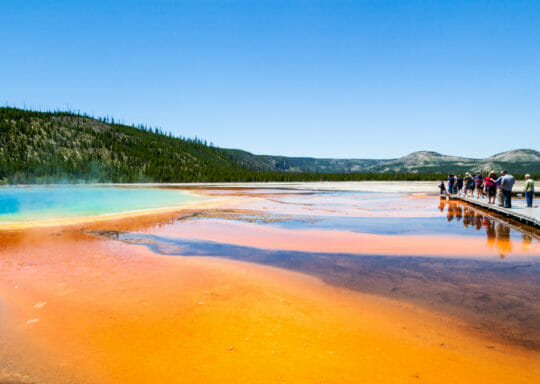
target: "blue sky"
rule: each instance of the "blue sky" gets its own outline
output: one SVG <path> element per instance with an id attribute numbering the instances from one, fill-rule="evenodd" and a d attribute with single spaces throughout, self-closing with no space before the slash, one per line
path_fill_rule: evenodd
<path id="1" fill-rule="evenodd" d="M 23 1 L 1 0 L 0 5 L 0 32 L 2 39 L 0 62 L 0 103 L 29 108 L 78 110 L 100 116 L 112 116 L 118 120 L 159 126 L 178 135 L 201 137 L 219 146 L 241 148 L 255 153 L 321 157 L 376 158 L 396 157 L 418 150 L 433 150 L 448 154 L 481 157 L 514 148 L 540 149 L 540 1 L 351 1 L 209 0 L 187 1 Z"/>

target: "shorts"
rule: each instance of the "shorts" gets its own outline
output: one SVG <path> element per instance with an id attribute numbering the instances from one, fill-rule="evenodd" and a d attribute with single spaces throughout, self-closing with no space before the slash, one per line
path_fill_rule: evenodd
<path id="1" fill-rule="evenodd" d="M 488 187 L 488 191 L 489 197 L 493 197 L 496 196 L 496 186 L 491 186 L 493 187 Z"/>

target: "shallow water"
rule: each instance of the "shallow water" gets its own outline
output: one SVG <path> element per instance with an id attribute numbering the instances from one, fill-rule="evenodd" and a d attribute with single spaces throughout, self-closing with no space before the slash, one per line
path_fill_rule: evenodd
<path id="1" fill-rule="evenodd" d="M 313 209 L 310 215 L 297 216 L 252 210 L 209 210 L 181 216 L 162 226 L 140 228 L 135 231 L 97 231 L 93 233 L 130 244 L 143 245 L 158 255 L 220 257 L 274 266 L 313 275 L 332 285 L 412 302 L 466 320 L 476 331 L 540 351 L 540 284 L 540 243 L 535 231 L 490 215 L 460 202 L 447 202 L 430 196 L 409 200 L 402 195 L 343 194 L 343 201 L 340 194 L 288 194 L 279 198 L 287 206 L 305 204 L 307 196 Z M 355 199 L 362 201 L 371 200 L 371 208 L 378 212 L 400 203 L 426 213 L 426 217 L 418 217 L 418 212 L 411 211 L 412 217 L 403 217 L 401 211 L 397 217 L 349 217 L 319 214 L 319 210 L 332 211 L 341 210 Z M 334 198 L 333 204 L 322 203 L 329 198 Z M 269 198 L 276 202 L 275 190 Z M 425 203 L 432 205 L 430 213 Z"/>
<path id="2" fill-rule="evenodd" d="M 59 186 L 55 187 L 0 187 L 0 223 L 42 220 L 86 216 L 93 216 L 139 210 L 180 206 L 185 203 L 200 201 L 203 197 L 183 191 L 167 189 L 133 188 L 77 186 Z"/>
<path id="3" fill-rule="evenodd" d="M 536 382 L 540 377 L 537 367 L 540 347 L 540 244 L 537 232 L 458 202 L 447 203 L 434 196 L 403 194 L 240 189 L 199 189 L 197 194 L 240 198 L 213 208 L 176 209 L 171 212 L 65 226 L 0 232 L 0 318 L 0 381 L 57 383 L 68 382 L 109 383 L 124 382 L 141 383 L 170 381 L 170 377 L 181 377 L 183 382 L 434 382 Z"/>

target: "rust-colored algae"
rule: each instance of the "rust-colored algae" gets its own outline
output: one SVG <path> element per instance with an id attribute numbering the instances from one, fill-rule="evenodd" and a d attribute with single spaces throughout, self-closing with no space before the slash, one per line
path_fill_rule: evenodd
<path id="1" fill-rule="evenodd" d="M 511 250 L 511 242 L 507 239 L 500 238 L 486 247 L 486 241 L 478 237 L 461 237 L 450 246 L 445 246 L 449 240 L 449 236 L 439 235 L 386 235 L 363 233 L 354 233 L 336 230 L 288 229 L 261 226 L 243 222 L 226 222 L 209 219 L 202 222 L 179 224 L 161 229 L 160 234 L 166 236 L 176 236 L 181 235 L 186 238 L 210 241 L 216 241 L 238 245 L 274 249 L 319 252 L 335 252 L 392 255 L 420 255 L 444 257 L 492 257 Z M 540 243 L 537 242 L 519 250 L 518 254 L 540 255 Z"/>
<path id="2" fill-rule="evenodd" d="M 428 382 L 532 383 L 540 380 L 538 352 L 491 341 L 459 327 L 460 321 L 407 303 L 330 286 L 313 277 L 272 267 L 222 259 L 160 256 L 143 247 L 94 236 L 87 230 L 146 230 L 167 222 L 172 223 L 178 215 L 161 214 L 157 216 L 120 219 L 106 223 L 0 232 L 0 342 L 0 381 L 52 383 L 291 383 Z M 243 244 L 252 241 L 254 246 L 274 245 L 281 240 L 288 249 L 298 243 L 303 250 L 315 237 L 304 240 L 297 231 L 290 232 L 298 241 L 288 240 L 286 230 L 268 228 L 265 236 L 253 237 L 250 224 L 236 224 L 228 231 L 209 219 L 206 223 L 181 223 L 183 234 L 195 237 L 197 233 L 222 234 Z M 379 247 L 378 239 L 363 236 L 366 247 Z M 339 234 L 332 234 L 313 249 L 335 242 Z M 165 236 L 171 225 L 159 229 Z"/>

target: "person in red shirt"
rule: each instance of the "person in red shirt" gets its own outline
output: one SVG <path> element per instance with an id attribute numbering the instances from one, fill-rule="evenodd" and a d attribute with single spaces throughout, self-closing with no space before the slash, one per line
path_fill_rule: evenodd
<path id="1" fill-rule="evenodd" d="M 496 195 L 496 175 L 494 171 L 491 171 L 488 176 L 485 177 L 483 182 L 486 194 L 488 195 L 488 204 L 493 204 L 495 203 Z"/>

